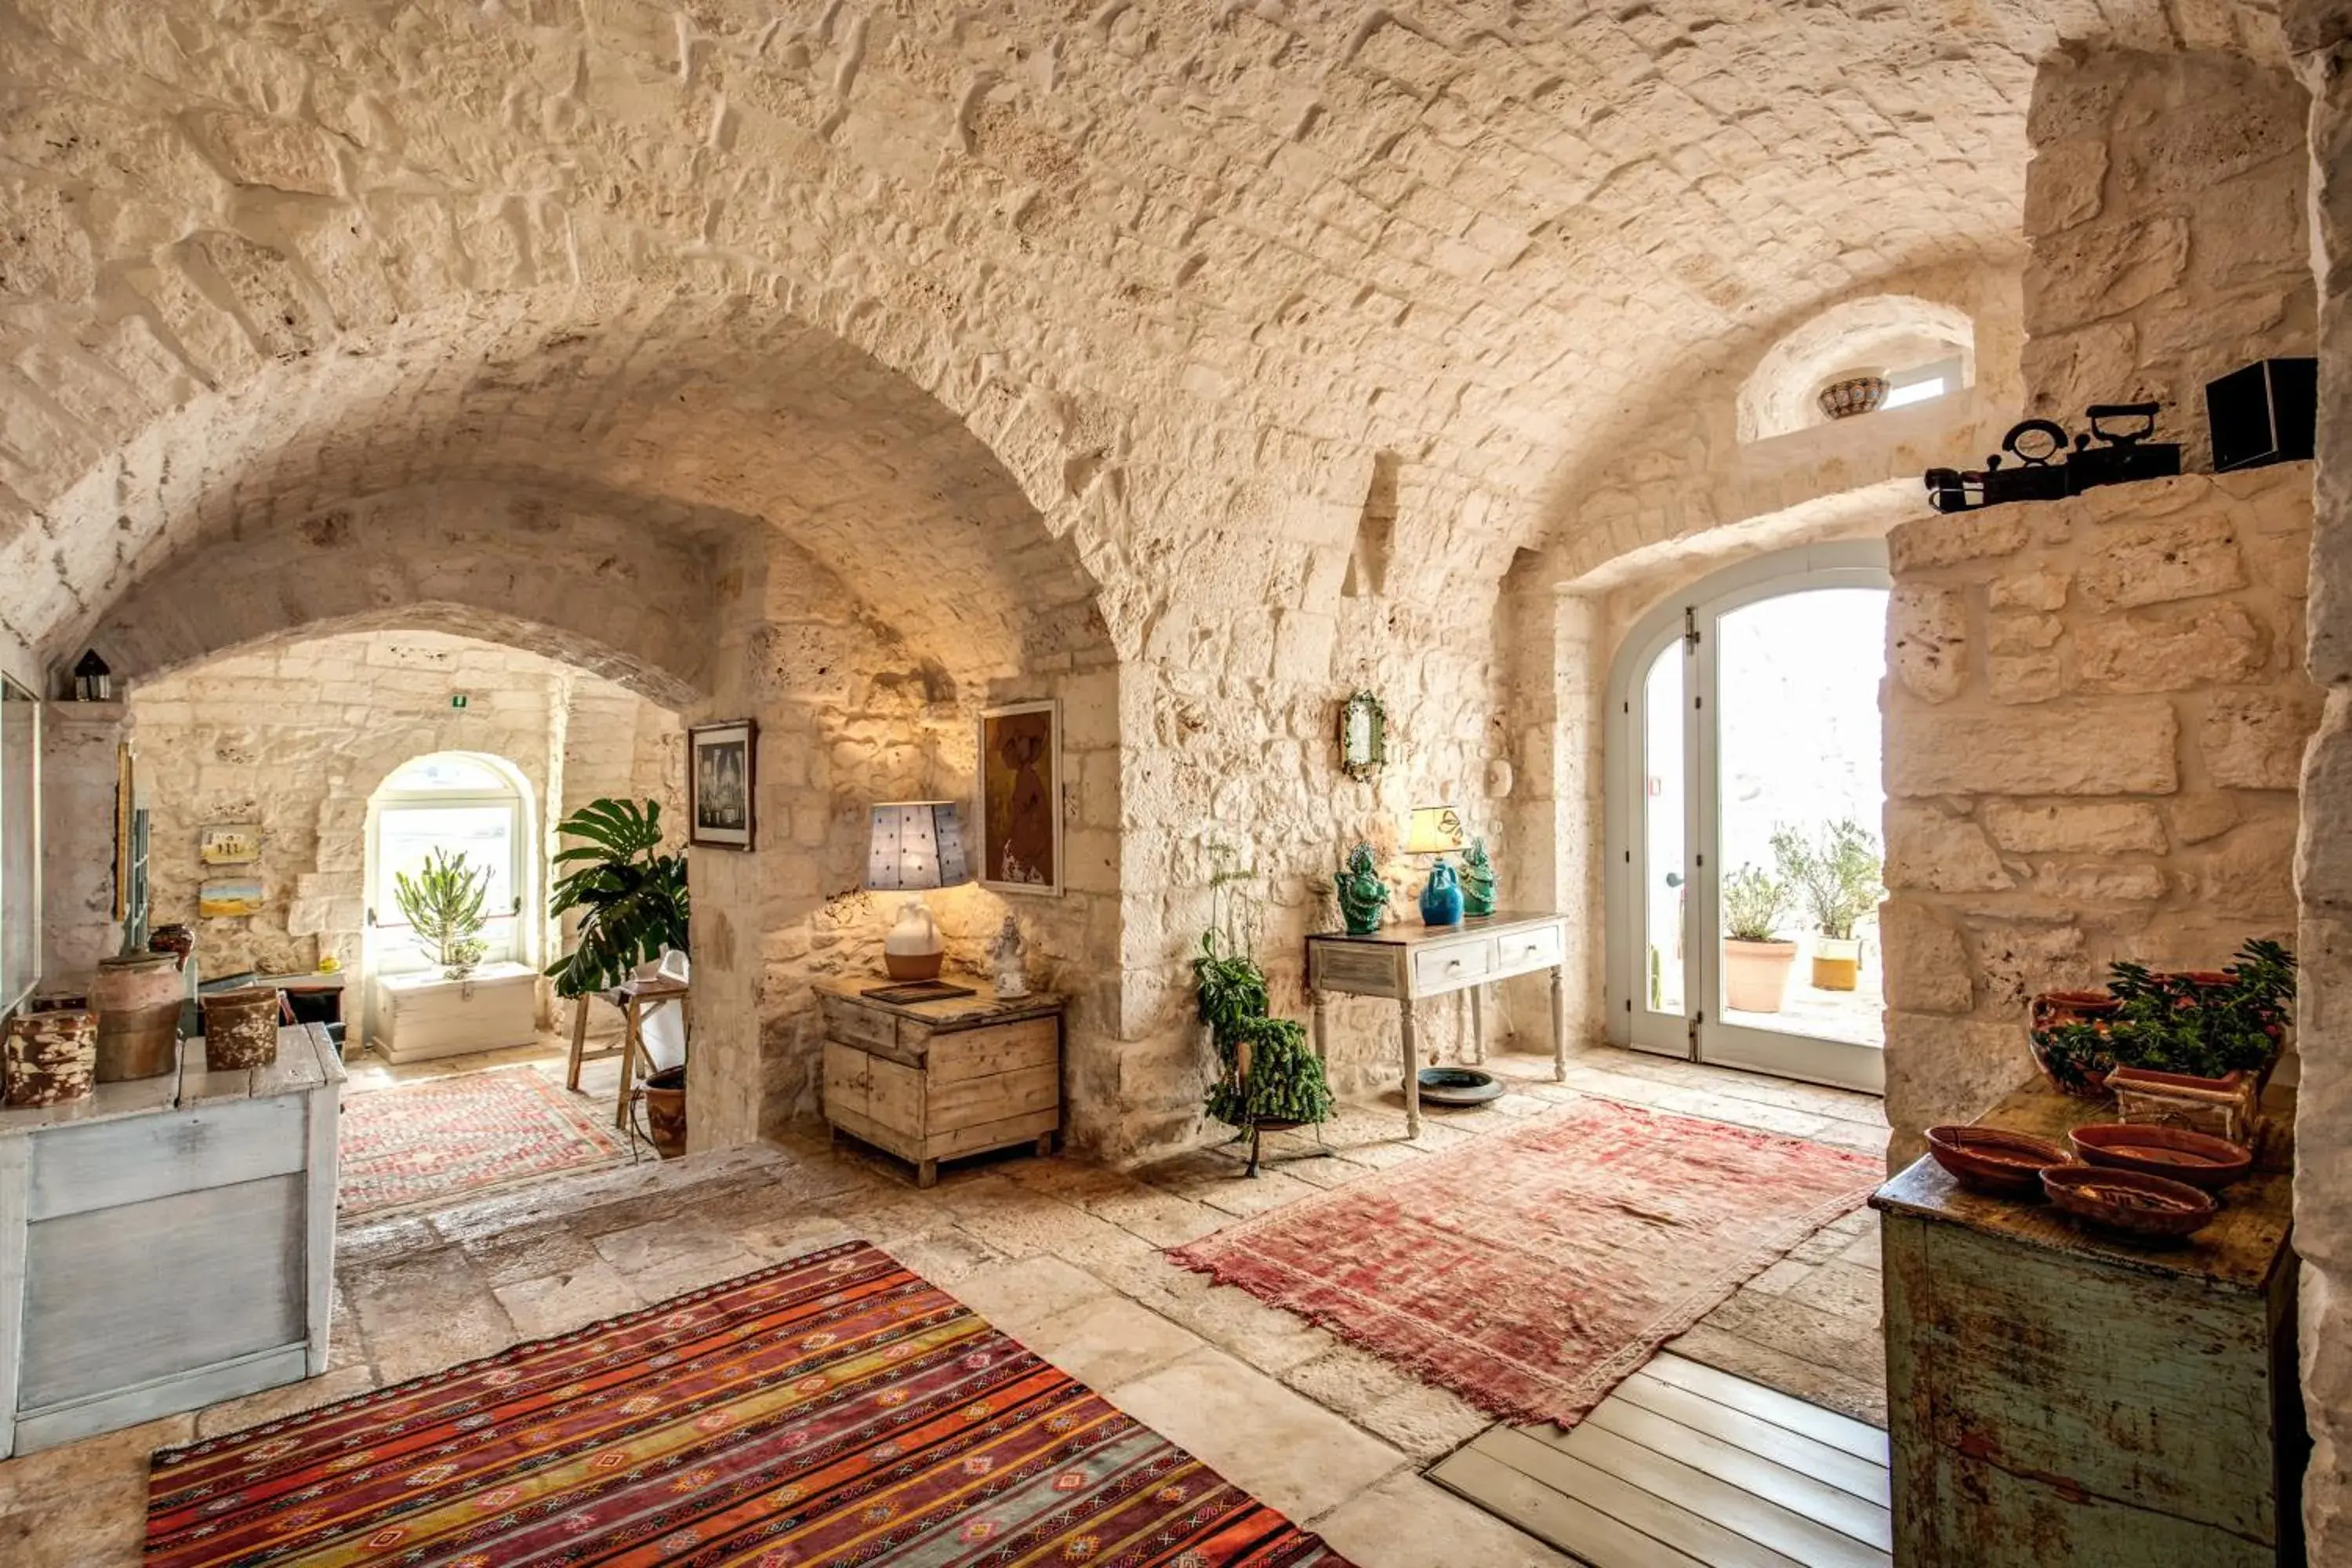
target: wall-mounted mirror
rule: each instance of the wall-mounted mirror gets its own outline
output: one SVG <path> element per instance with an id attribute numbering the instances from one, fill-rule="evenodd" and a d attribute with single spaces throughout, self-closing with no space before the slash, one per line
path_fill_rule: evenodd
<path id="1" fill-rule="evenodd" d="M 1385 763 L 1385 710 L 1380 700 L 1368 690 L 1358 690 L 1341 707 L 1338 735 L 1341 770 L 1351 779 L 1360 782 L 1370 781 Z"/>

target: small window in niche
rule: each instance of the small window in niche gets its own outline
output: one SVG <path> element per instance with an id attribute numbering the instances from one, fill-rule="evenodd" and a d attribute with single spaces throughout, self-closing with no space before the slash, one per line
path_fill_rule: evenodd
<path id="1" fill-rule="evenodd" d="M 1883 411 L 1939 397 L 1960 387 L 1962 381 L 1961 361 L 1955 356 L 1888 374 L 1888 394 L 1881 406 Z"/>

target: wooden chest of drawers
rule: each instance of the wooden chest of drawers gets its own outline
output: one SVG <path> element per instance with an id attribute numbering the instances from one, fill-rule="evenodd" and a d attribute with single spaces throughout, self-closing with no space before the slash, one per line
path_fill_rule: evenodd
<path id="1" fill-rule="evenodd" d="M 938 1161 L 1030 1142 L 1046 1154 L 1060 1126 L 1062 997 L 1039 994 L 1001 1001 L 982 984 L 974 996 L 908 1005 L 887 1004 L 859 994 L 867 981 L 818 984 L 825 1027 L 823 1069 L 824 1112 L 834 1128 L 915 1163 L 920 1186 L 934 1185 Z"/>

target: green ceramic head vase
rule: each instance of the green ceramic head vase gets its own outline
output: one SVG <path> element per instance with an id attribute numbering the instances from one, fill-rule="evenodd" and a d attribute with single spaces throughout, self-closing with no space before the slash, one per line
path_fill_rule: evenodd
<path id="1" fill-rule="evenodd" d="M 1483 837 L 1478 837 L 1464 853 L 1460 879 L 1465 916 L 1488 916 L 1496 911 L 1497 892 L 1496 880 Z"/>
<path id="2" fill-rule="evenodd" d="M 1346 930 L 1349 935 L 1370 935 L 1379 929 L 1391 891 L 1378 872 L 1370 845 L 1360 841 L 1350 852 L 1344 869 L 1335 875 L 1334 882 Z"/>

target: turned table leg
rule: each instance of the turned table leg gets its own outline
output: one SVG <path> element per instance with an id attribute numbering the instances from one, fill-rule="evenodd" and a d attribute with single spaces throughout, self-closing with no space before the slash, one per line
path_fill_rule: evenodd
<path id="1" fill-rule="evenodd" d="M 590 997 L 583 993 L 575 998 L 567 1074 L 567 1088 L 573 1092 L 580 1091 L 580 1077 L 583 1069 Z"/>
<path id="2" fill-rule="evenodd" d="M 1567 1064 L 1567 1027 L 1564 986 L 1564 966 L 1555 965 L 1551 972 L 1550 1004 L 1556 1082 L 1565 1082 Z"/>
<path id="3" fill-rule="evenodd" d="M 1417 1139 L 1421 1132 L 1421 1116 L 1418 1078 L 1419 1068 L 1414 1012 L 1412 1001 L 1406 999 L 1400 1002 L 1402 1048 L 1404 1067 L 1403 1086 L 1409 1139 Z"/>
<path id="4" fill-rule="evenodd" d="M 1483 1065 L 1486 1058 L 1485 1037 L 1483 1000 L 1486 988 L 1482 985 L 1473 985 L 1470 989 L 1470 1007 L 1472 1022 L 1471 1056 L 1475 1063 Z"/>
<path id="5" fill-rule="evenodd" d="M 1319 989 L 1309 993 L 1311 1025 L 1311 1044 L 1318 1059 L 1328 1063 L 1328 994 Z"/>

